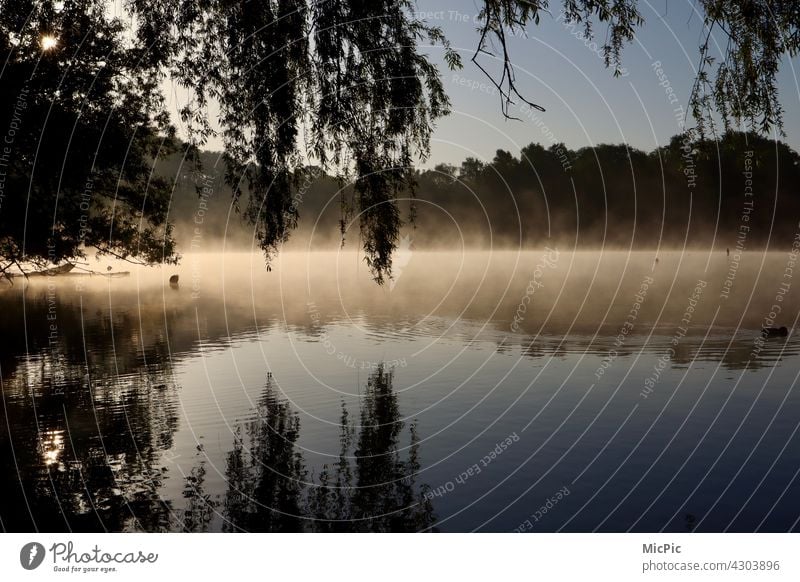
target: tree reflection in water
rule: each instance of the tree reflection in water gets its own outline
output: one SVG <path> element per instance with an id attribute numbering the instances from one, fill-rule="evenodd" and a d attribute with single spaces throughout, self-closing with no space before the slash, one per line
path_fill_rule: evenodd
<path id="1" fill-rule="evenodd" d="M 408 428 L 410 444 L 404 452 L 400 442 L 404 429 L 393 384 L 393 372 L 381 366 L 369 377 L 361 405 L 359 426 L 352 424 L 344 404 L 342 408 L 339 458 L 335 463 L 324 465 L 316 477 L 311 475 L 296 445 L 300 430 L 299 415 L 277 396 L 272 379 L 268 379 L 258 407 L 258 420 L 251 423 L 237 437 L 234 447 L 227 460 L 228 491 L 224 501 L 225 529 L 229 531 L 307 531 L 343 532 L 356 531 L 383 532 L 417 531 L 431 528 L 435 521 L 430 501 L 425 497 L 426 487 L 415 482 L 419 469 L 419 442 L 414 423 Z"/>
<path id="2" fill-rule="evenodd" d="M 171 529 L 172 505 L 158 496 L 164 476 L 159 466 L 161 453 L 171 447 L 178 420 L 176 412 L 176 390 L 168 370 L 142 367 L 120 374 L 97 367 L 70 363 L 55 347 L 19 363 L 15 374 L 3 384 L 3 428 L 0 432 L 0 468 L 7 479 L 0 515 L 3 528 L 8 531 L 156 531 Z"/>
<path id="3" fill-rule="evenodd" d="M 7 481 L 0 502 L 0 529 L 7 531 L 157 531 L 173 529 L 175 516 L 171 502 L 159 496 L 166 475 L 161 463 L 163 453 L 172 447 L 178 424 L 178 391 L 172 372 L 168 338 L 160 327 L 174 319 L 171 313 L 140 314 L 127 310 L 87 309 L 76 295 L 29 286 L 3 295 L 4 329 L 0 343 L 0 377 L 3 407 L 0 413 L 0 470 Z"/>

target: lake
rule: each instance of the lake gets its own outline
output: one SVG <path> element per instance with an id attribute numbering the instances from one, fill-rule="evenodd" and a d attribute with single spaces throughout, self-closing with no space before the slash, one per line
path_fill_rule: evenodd
<path id="1" fill-rule="evenodd" d="M 406 248 L 396 257 L 394 281 L 377 287 L 357 253 L 284 253 L 267 273 L 259 253 L 186 254 L 178 267 L 129 267 L 130 278 L 44 277 L 2 286 L 0 466 L 6 481 L 0 501 L 0 527 L 6 531 L 408 531 L 587 532 L 784 531 L 800 529 L 800 390 L 800 341 L 795 335 L 761 338 L 764 323 L 795 328 L 800 310 L 800 287 L 793 283 L 794 255 L 751 251 L 738 258 L 700 250 L 661 252 L 534 250 L 522 252 L 424 252 Z M 126 268 L 123 263 L 91 262 L 91 269 Z M 177 289 L 167 283 L 171 274 L 181 275 Z"/>

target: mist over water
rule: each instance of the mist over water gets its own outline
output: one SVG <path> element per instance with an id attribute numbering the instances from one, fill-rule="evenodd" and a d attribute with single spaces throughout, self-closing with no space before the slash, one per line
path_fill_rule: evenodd
<path id="1" fill-rule="evenodd" d="M 795 336 L 762 338 L 762 326 L 795 327 L 800 308 L 790 251 L 771 253 L 571 251 L 554 246 L 524 251 L 429 252 L 409 246 L 397 252 L 392 282 L 376 286 L 361 256 L 352 252 L 281 253 L 268 273 L 260 253 L 185 254 L 179 267 L 137 268 L 109 263 L 114 270 L 129 269 L 129 278 L 45 277 L 4 286 L 1 374 L 5 418 L 0 433 L 0 468 L 18 479 L 0 499 L 0 517 L 6 530 L 92 530 L 359 531 L 412 530 L 655 531 L 796 530 L 799 457 L 796 441 L 798 342 Z"/>
<path id="2" fill-rule="evenodd" d="M 192 306 L 200 313 L 227 311 L 232 332 L 241 326 L 249 330 L 273 321 L 301 328 L 312 324 L 308 305 L 313 302 L 322 320 L 357 322 L 361 318 L 414 326 L 441 318 L 509 332 L 516 316 L 515 331 L 557 335 L 611 333 L 621 325 L 645 282 L 647 286 L 632 333 L 642 334 L 680 324 L 695 293 L 689 329 L 693 333 L 705 332 L 708 327 L 760 331 L 776 302 L 779 308 L 774 324 L 790 326 L 800 303 L 797 292 L 791 293 L 793 264 L 791 252 L 752 252 L 729 256 L 724 252 L 676 251 L 563 251 L 556 246 L 527 251 L 466 251 L 460 252 L 401 250 L 396 257 L 393 280 L 382 286 L 375 284 L 361 255 L 353 252 L 281 253 L 268 273 L 261 255 L 245 253 L 185 255 L 181 265 L 137 270 L 121 287 L 136 287 L 151 306 L 156 295 L 164 307 Z M 180 289 L 170 289 L 166 280 L 173 274 L 180 274 Z"/>

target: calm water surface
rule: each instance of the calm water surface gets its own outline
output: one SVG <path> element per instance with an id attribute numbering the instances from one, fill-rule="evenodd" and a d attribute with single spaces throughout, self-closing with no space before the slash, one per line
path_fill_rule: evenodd
<path id="1" fill-rule="evenodd" d="M 134 269 L 127 279 L 68 277 L 21 281 L 0 291 L 2 410 L 0 463 L 6 483 L 0 498 L 0 526 L 6 531 L 163 531 L 783 531 L 800 529 L 800 396 L 796 387 L 800 364 L 797 335 L 759 340 L 759 330 L 772 311 L 777 324 L 795 328 L 800 300 L 786 265 L 790 255 L 750 253 L 733 266 L 723 253 L 653 253 L 540 251 L 521 253 L 406 253 L 396 264 L 394 283 L 377 288 L 355 254 L 284 254 L 269 274 L 257 254 L 186 255 L 178 268 Z M 180 288 L 172 289 L 166 279 L 179 272 Z"/>

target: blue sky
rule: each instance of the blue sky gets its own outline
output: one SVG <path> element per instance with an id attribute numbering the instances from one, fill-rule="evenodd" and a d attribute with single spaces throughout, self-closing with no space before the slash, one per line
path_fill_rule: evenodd
<path id="1" fill-rule="evenodd" d="M 525 34 L 509 39 L 510 54 L 517 69 L 517 86 L 526 98 L 546 108 L 544 114 L 516 108 L 510 111 L 522 120 L 507 120 L 502 116 L 500 98 L 485 75 L 470 61 L 479 39 L 477 17 L 480 0 L 417 0 L 418 10 L 430 23 L 440 26 L 455 48 L 462 54 L 463 70 L 449 71 L 443 60 L 441 47 L 424 48 L 439 66 L 453 109 L 450 116 L 439 120 L 433 139 L 431 156 L 422 166 L 429 167 L 442 162 L 458 165 L 467 155 L 490 160 L 498 148 L 506 149 L 517 155 L 522 147 L 534 141 L 549 146 L 553 141 L 566 143 L 572 149 L 606 143 L 626 143 L 646 151 L 665 144 L 682 129 L 674 114 L 677 103 L 686 107 L 699 58 L 699 45 L 705 36 L 701 14 L 696 13 L 692 0 L 640 0 L 639 8 L 646 22 L 637 30 L 637 38 L 623 50 L 625 76 L 616 78 L 605 67 L 598 49 L 575 35 L 579 28 L 569 29 L 559 19 L 561 0 L 551 0 L 552 15 L 543 14 L 539 26 L 531 24 Z M 785 141 L 800 151 L 800 91 L 796 74 L 800 71 L 800 59 L 787 60 L 782 65 L 779 84 L 784 108 Z M 166 82 L 165 88 L 173 103 L 185 100 L 185 92 Z M 207 145 L 210 149 L 221 149 L 221 140 L 212 138 Z M 594 30 L 600 39 L 605 38 L 605 28 L 598 24 Z M 675 96 L 671 104 L 664 84 L 666 79 Z M 661 63 L 661 78 L 657 74 L 652 64 L 657 61 Z M 482 63 L 489 69 L 492 65 L 492 57 L 484 57 Z"/>
<path id="2" fill-rule="evenodd" d="M 510 47 L 520 90 L 526 98 L 545 107 L 547 112 L 538 114 L 538 123 L 523 111 L 516 113 L 523 121 L 504 120 L 500 110 L 500 96 L 493 92 L 485 76 L 470 60 L 479 39 L 474 19 L 479 3 L 474 1 L 419 0 L 419 11 L 441 27 L 462 56 L 464 68 L 456 73 L 448 71 L 443 61 L 440 66 L 453 106 L 452 114 L 439 122 L 434 138 L 431 157 L 426 166 L 441 162 L 458 163 L 468 155 L 490 160 L 499 147 L 516 153 L 531 141 L 548 145 L 553 140 L 565 143 L 572 148 L 622 142 L 647 150 L 666 143 L 681 128 L 675 118 L 676 103 L 670 103 L 664 84 L 665 77 L 681 105 L 686 106 L 699 58 L 699 46 L 703 36 L 702 16 L 694 12 L 694 3 L 686 0 L 642 1 L 639 6 L 646 22 L 637 32 L 637 39 L 623 51 L 626 76 L 615 78 L 597 53 L 558 20 L 561 1 L 552 0 L 552 16 L 543 15 L 540 24 L 529 28 L 525 37 L 511 38 Z M 785 114 L 785 141 L 800 150 L 800 105 L 797 77 L 800 61 L 787 59 L 782 66 L 780 86 Z M 653 66 L 654 61 L 661 61 L 662 77 L 657 76 Z M 431 53 L 436 61 L 441 61 L 441 51 L 432 47 Z M 604 38 L 605 29 L 598 25 L 595 30 L 599 38 Z M 491 57 L 485 57 L 484 62 L 491 65 Z"/>

